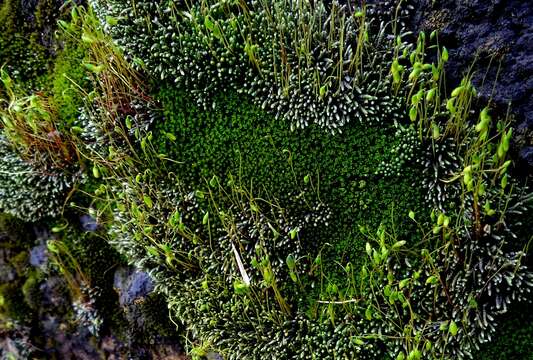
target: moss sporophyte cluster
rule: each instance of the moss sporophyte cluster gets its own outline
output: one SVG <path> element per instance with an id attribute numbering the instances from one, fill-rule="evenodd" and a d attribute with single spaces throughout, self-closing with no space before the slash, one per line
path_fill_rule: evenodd
<path id="1" fill-rule="evenodd" d="M 150 273 L 168 304 L 169 317 L 182 334 L 186 349 L 194 359 L 216 352 L 229 359 L 471 359 L 482 345 L 491 341 L 501 316 L 517 303 L 530 301 L 533 275 L 526 262 L 527 229 L 533 196 L 521 180 L 512 176 L 511 144 L 512 130 L 510 118 L 492 119 L 490 106 L 480 105 L 469 73 L 453 91 L 447 91 L 444 70 L 449 55 L 434 33 L 414 36 L 403 29 L 400 17 L 407 15 L 401 1 L 384 14 L 371 7 L 328 1 L 239 1 L 217 0 L 185 1 L 91 0 L 85 9 L 68 3 L 69 16 L 58 24 L 65 42 L 50 73 L 50 88 L 22 89 L 6 67 L 2 72 L 2 122 L 0 174 L 0 210 L 30 220 L 61 217 L 69 207 L 85 211 L 98 220 L 102 236 L 130 263 Z M 62 244 L 54 242 L 49 245 L 61 260 Z M 33 174 L 21 177 L 6 175 L 15 172 Z"/>

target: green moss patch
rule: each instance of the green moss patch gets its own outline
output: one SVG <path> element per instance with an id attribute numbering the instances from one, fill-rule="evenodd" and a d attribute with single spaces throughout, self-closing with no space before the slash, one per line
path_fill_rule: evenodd
<path id="1" fill-rule="evenodd" d="M 221 95 L 215 99 L 213 109 L 206 111 L 194 105 L 190 98 L 181 91 L 163 90 L 159 95 L 164 108 L 165 120 L 156 124 L 154 141 L 158 150 L 176 161 L 172 169 L 185 184 L 194 190 L 202 188 L 214 175 L 226 182 L 230 174 L 238 177 L 240 182 L 253 188 L 257 197 L 264 196 L 277 199 L 283 207 L 291 207 L 289 195 L 299 192 L 307 183 L 311 183 L 316 197 L 327 205 L 332 212 L 331 223 L 323 225 L 304 240 L 304 245 L 315 254 L 323 250 L 325 272 L 334 279 L 339 268 L 338 262 L 360 265 L 366 257 L 361 255 L 367 238 L 360 233 L 361 226 L 376 230 L 380 224 L 395 225 L 398 235 L 413 243 L 418 240 L 414 222 L 405 221 L 410 210 L 424 215 L 422 196 L 419 186 L 420 167 L 410 163 L 402 169 L 400 176 L 382 176 L 376 174 L 379 164 L 389 158 L 392 150 L 397 143 L 394 126 L 367 126 L 356 123 L 346 126 L 341 134 L 332 134 L 316 125 L 312 125 L 302 130 L 291 131 L 290 126 L 252 104 L 247 98 L 235 94 Z M 339 286 L 346 277 L 339 275 Z"/>

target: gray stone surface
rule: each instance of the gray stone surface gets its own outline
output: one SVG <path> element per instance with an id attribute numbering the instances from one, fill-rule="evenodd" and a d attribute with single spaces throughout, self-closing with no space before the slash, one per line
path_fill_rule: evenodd
<path id="1" fill-rule="evenodd" d="M 428 34 L 434 30 L 439 30 L 439 42 L 449 50 L 449 61 L 445 67 L 450 90 L 458 83 L 471 66 L 474 72 L 473 81 L 480 96 L 480 105 L 487 102 L 490 97 L 496 112 L 505 115 L 509 106 L 516 119 L 516 129 L 526 130 L 529 134 L 533 133 L 533 1 L 521 0 L 403 0 L 402 4 L 406 10 L 402 12 L 401 19 L 406 28 L 416 34 L 423 30 Z M 533 136 L 525 135 L 525 141 L 515 142 L 515 154 L 522 164 L 529 164 L 528 173 L 532 174 L 531 151 L 526 148 L 533 145 Z M 398 0 L 366 0 L 376 8 L 372 11 L 391 18 Z"/>

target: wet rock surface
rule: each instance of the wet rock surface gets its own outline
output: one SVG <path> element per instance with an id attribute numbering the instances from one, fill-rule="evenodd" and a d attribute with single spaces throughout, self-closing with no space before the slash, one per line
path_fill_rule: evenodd
<path id="1" fill-rule="evenodd" d="M 40 245 L 33 247 L 30 251 L 30 264 L 35 267 L 40 269 L 44 269 L 46 266 L 48 262 L 48 256 L 47 252 L 46 247 L 45 245 Z"/>
<path id="2" fill-rule="evenodd" d="M 153 282 L 150 276 L 145 272 L 130 268 L 120 268 L 115 272 L 114 279 L 114 287 L 119 295 L 119 302 L 121 306 L 129 305 L 133 304 L 136 300 L 144 298 L 150 294 L 154 288 Z"/>
<path id="3" fill-rule="evenodd" d="M 533 1 L 512 0 L 402 0 L 403 11 L 398 14 L 405 29 L 415 34 L 424 31 L 428 34 L 434 30 L 439 31 L 439 44 L 449 49 L 449 60 L 445 67 L 450 92 L 470 69 L 473 74 L 473 82 L 477 89 L 482 104 L 492 100 L 491 105 L 498 114 L 504 117 L 508 110 L 515 116 L 515 128 L 521 132 L 521 141 L 515 141 L 515 154 L 521 166 L 526 166 L 528 174 L 533 174 L 533 167 L 529 147 L 533 146 L 533 78 Z M 397 0 L 367 0 L 375 8 L 371 11 L 385 18 L 393 18 Z"/>
<path id="4" fill-rule="evenodd" d="M 530 135 L 533 131 L 533 2 L 520 0 L 413 0 L 408 26 L 413 32 L 438 30 L 440 44 L 448 48 L 450 56 L 447 66 L 447 75 L 452 85 L 457 84 L 473 63 L 473 81 L 483 102 L 492 98 L 494 106 L 503 114 L 509 109 L 516 117 L 516 128 L 526 130 Z M 532 146 L 532 136 L 526 136 L 528 141 L 517 143 L 519 159 L 529 166 L 529 174 L 533 173 Z"/>
<path id="5" fill-rule="evenodd" d="M 85 214 L 81 216 L 80 217 L 80 224 L 82 228 L 84 231 L 93 232 L 98 230 L 99 226 L 99 225 L 95 219 L 89 215 Z"/>
<path id="6" fill-rule="evenodd" d="M 529 147 L 525 147 L 520 151 L 520 155 L 521 157 L 526 163 L 529 167 L 533 168 L 533 146 L 527 146 Z"/>
<path id="7" fill-rule="evenodd" d="M 99 268 L 110 269 L 109 285 L 102 288 L 91 282 L 85 283 L 76 274 L 69 282 L 54 264 L 54 256 L 47 247 L 47 240 L 56 239 L 45 226 L 34 225 L 28 226 L 12 218 L 7 218 L 0 214 L 0 309 L 0 358 L 27 359 L 31 358 L 60 359 L 185 359 L 174 325 L 168 319 L 167 306 L 163 299 L 153 292 L 154 284 L 147 273 L 117 263 L 101 261 L 95 262 L 85 258 L 88 254 L 71 253 L 85 266 L 89 265 L 99 274 Z M 79 222 L 81 233 L 77 233 L 75 242 L 82 242 L 84 234 L 91 234 L 98 229 L 86 224 L 95 224 L 88 218 Z M 74 296 L 72 280 L 80 287 L 81 295 Z M 87 240 L 92 244 L 97 239 L 91 238 Z"/>
<path id="8" fill-rule="evenodd" d="M 520 0 L 438 0 L 415 0 L 411 18 L 411 26 L 414 31 L 426 31 L 439 30 L 439 41 L 449 49 L 450 60 L 447 66 L 447 74 L 452 82 L 458 82 L 474 61 L 474 79 L 482 99 L 487 100 L 492 95 L 495 102 L 501 106 L 512 103 L 511 109 L 529 128 L 533 128 L 533 43 L 533 2 Z"/>

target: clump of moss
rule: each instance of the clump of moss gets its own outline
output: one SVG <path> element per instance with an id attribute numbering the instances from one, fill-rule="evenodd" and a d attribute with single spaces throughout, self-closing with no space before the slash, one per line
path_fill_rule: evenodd
<path id="1" fill-rule="evenodd" d="M 2 190 L 2 196 L 0 200 L 0 210 L 25 221 L 38 221 L 57 216 L 62 213 L 65 198 L 73 183 L 73 178 L 53 168 L 36 167 L 24 160 L 12 147 L 10 142 L 0 133 L 0 186 Z"/>
<path id="2" fill-rule="evenodd" d="M 477 94 L 468 75 L 447 97 L 443 72 L 449 54 L 432 35 L 419 34 L 416 44 L 406 44 L 395 23 L 385 29 L 366 20 L 366 9 L 353 9 L 335 1 L 315 3 L 259 2 L 205 2 L 190 5 L 186 13 L 182 1 L 126 1 L 107 4 L 94 0 L 101 27 L 89 10 L 86 14 L 96 37 L 85 36 L 87 42 L 102 45 L 92 65 L 99 108 L 83 113 L 87 136 L 83 139 L 93 158 L 93 177 L 106 179 L 94 192 L 98 217 L 111 219 L 110 240 L 129 260 L 153 273 L 158 289 L 168 297 L 170 310 L 193 336 L 192 354 L 203 355 L 210 345 L 232 358 L 372 358 L 391 356 L 399 359 L 464 358 L 494 334 L 496 315 L 506 312 L 511 301 L 528 300 L 533 274 L 523 262 L 524 254 L 510 243 L 523 227 L 515 214 L 527 214 L 532 198 L 508 174 L 511 131 L 506 120 L 493 125 L 488 107 L 480 112 L 478 124 L 472 102 Z M 75 232 L 65 234 L 58 256 L 68 254 L 72 272 L 80 276 L 85 289 L 107 281 L 102 243 L 89 241 Z M 159 95 L 165 116 L 152 129 L 153 113 L 136 85 L 137 75 L 100 29 L 104 27 L 118 36 L 136 65 L 177 86 L 166 83 Z M 55 95 L 67 124 L 77 110 L 64 105 L 69 101 L 61 75 L 72 70 L 68 60 L 58 65 Z M 123 85 L 117 97 L 110 83 Z M 138 14 L 152 24 L 148 33 Z M 102 262 L 86 258 L 100 253 Z M 81 288 L 77 293 L 101 296 Z M 265 60 L 268 66 L 262 69 L 257 58 Z M 26 294 L 35 284 L 27 281 Z"/>
<path id="3" fill-rule="evenodd" d="M 116 293 L 113 288 L 113 278 L 114 270 L 117 266 L 121 265 L 123 261 L 115 250 L 107 243 L 105 238 L 97 232 L 81 232 L 76 225 L 72 225 L 66 231 L 63 237 L 63 241 L 70 250 L 72 256 L 75 258 L 89 283 L 85 285 L 95 289 L 94 294 L 94 303 L 103 318 L 112 320 L 117 309 L 118 303 L 118 298 Z M 112 326 L 114 324 L 106 324 Z"/>
<path id="4" fill-rule="evenodd" d="M 42 296 L 40 288 L 40 285 L 44 278 L 43 273 L 39 271 L 35 270 L 29 272 L 21 288 L 20 289 L 24 297 L 24 301 L 27 305 L 32 311 L 39 311 L 42 305 Z"/>
<path id="5" fill-rule="evenodd" d="M 345 126 L 342 134 L 333 135 L 317 125 L 311 125 L 302 130 L 291 131 L 290 126 L 257 107 L 245 96 L 234 94 L 221 95 L 214 99 L 215 107 L 210 111 L 205 111 L 182 92 L 168 89 L 161 92 L 159 96 L 163 104 L 165 119 L 155 125 L 154 141 L 158 150 L 177 161 L 173 168 L 183 182 L 195 189 L 202 187 L 205 182 L 215 176 L 225 182 L 230 174 L 236 176 L 245 184 L 251 184 L 257 196 L 268 195 L 279 200 L 283 207 L 291 206 L 290 196 L 301 189 L 306 181 L 312 181 L 316 187 L 317 196 L 332 208 L 333 215 L 327 230 L 327 242 L 334 245 L 327 253 L 358 264 L 364 242 L 358 226 L 378 227 L 382 222 L 389 223 L 398 216 L 406 216 L 409 211 L 422 213 L 423 199 L 418 189 L 420 168 L 415 161 L 407 162 L 395 176 L 383 176 L 376 173 L 381 163 L 385 161 L 399 140 L 395 138 L 396 129 L 391 122 L 390 126 L 366 126 L 356 123 Z M 307 242 L 319 249 L 324 234 L 318 231 Z M 401 229 L 404 235 L 415 228 L 410 224 L 402 224 Z"/>
<path id="6" fill-rule="evenodd" d="M 87 52 L 86 48 L 78 41 L 66 38 L 60 51 L 54 63 L 54 66 L 50 76 L 52 79 L 52 100 L 55 107 L 58 111 L 58 115 L 62 126 L 66 127 L 73 126 L 78 115 L 80 109 L 84 104 L 84 100 L 82 95 L 82 91 L 87 92 L 90 88 L 88 79 L 86 75 L 86 70 L 82 65 L 86 56 Z"/>
<path id="7" fill-rule="evenodd" d="M 26 8 L 22 6 L 23 2 L 16 0 L 5 0 L 0 6 L 0 49 L 0 64 L 5 65 L 7 71 L 27 89 L 33 89 L 46 85 L 46 79 L 45 75 L 53 62 L 53 55 L 55 44 L 53 38 L 53 33 L 56 27 L 56 22 L 59 12 L 58 3 L 51 0 L 42 0 L 38 2 L 34 6 L 30 5 Z"/>
<path id="8" fill-rule="evenodd" d="M 34 237 L 33 232 L 30 225 L 18 219 L 11 215 L 4 213 L 0 213 L 0 238 L 2 242 L 2 246 L 6 246 L 11 247 L 20 246 L 25 244 L 29 244 L 33 241 Z"/>
<path id="9" fill-rule="evenodd" d="M 491 234 L 493 207 L 514 199 L 514 209 L 522 213 L 526 199 L 506 192 L 510 132 L 503 121 L 496 126 L 501 138 L 497 155 L 493 156 L 494 144 L 487 140 L 491 121 L 486 109 L 480 113 L 481 121 L 473 128 L 471 100 L 476 92 L 467 76 L 448 99 L 441 88 L 447 51 L 436 46 L 437 63 L 426 63 L 426 36 L 420 33 L 416 47 L 403 44 L 401 34 L 390 50 L 396 58 L 383 68 L 390 69 L 391 94 L 402 97 L 407 109 L 391 106 L 393 117 L 384 111 L 378 122 L 371 121 L 376 114 L 369 114 L 361 124 L 340 120 L 342 133 L 332 135 L 297 111 L 289 113 L 296 118 L 277 122 L 286 108 L 278 103 L 277 114 L 269 114 L 255 105 L 257 98 L 245 98 L 246 88 L 210 97 L 208 107 L 199 92 L 166 89 L 159 94 L 166 116 L 141 141 L 142 153 L 150 160 L 149 145 L 154 145 L 158 159 L 170 159 L 161 174 L 155 169 L 159 164 L 147 164 L 145 168 L 116 173 L 121 180 L 113 189 L 116 208 L 111 232 L 115 245 L 141 266 L 150 269 L 169 298 L 172 310 L 198 338 L 201 347 L 206 343 L 228 351 L 230 357 L 263 357 L 270 351 L 281 358 L 354 356 L 377 356 L 388 352 L 399 358 L 444 357 L 465 357 L 494 330 L 493 324 L 479 321 L 505 310 L 510 299 L 525 299 L 533 275 L 521 262 L 522 253 L 506 250 L 514 229 L 497 227 Z M 317 227 L 302 228 L 268 217 L 272 206 L 310 218 L 299 206 L 313 197 L 327 205 L 332 217 L 321 217 Z M 224 29 L 223 20 L 204 14 L 208 28 Z M 195 80 L 196 70 L 173 76 L 175 82 Z M 154 55 L 169 57 L 162 44 L 154 44 Z M 216 64 L 218 74 L 236 69 L 223 62 Z M 168 71 L 160 62 L 154 70 L 163 80 Z M 450 192 L 453 202 L 443 195 L 449 185 L 459 192 Z M 284 251 L 276 251 L 276 245 L 290 238 Z M 302 90 L 291 89 L 287 96 L 302 97 Z M 158 9 L 158 5 L 143 4 L 143 12 Z M 422 159 L 431 166 L 432 174 L 423 171 Z M 300 130 L 292 131 L 290 124 L 301 120 Z M 457 146 L 435 146 L 448 140 Z M 303 194 L 307 184 L 313 194 Z M 498 173 L 489 181 L 487 174 Z M 218 56 L 206 51 L 203 56 Z M 344 117 L 340 108 L 337 120 Z M 133 30 L 128 22 L 124 29 Z M 481 213 L 479 204 L 486 203 Z"/>
<path id="10" fill-rule="evenodd" d="M 0 285 L 0 319 L 4 321 L 16 321 L 23 322 L 28 321 L 29 308 L 24 300 L 24 297 L 20 290 L 20 284 L 13 282 Z"/>
<path id="11" fill-rule="evenodd" d="M 2 276 L 6 281 L 0 285 L 0 321 L 7 322 L 13 321 L 22 322 L 28 321 L 30 317 L 30 310 L 24 298 L 21 288 L 27 274 L 29 255 L 28 250 L 34 239 L 33 233 L 27 224 L 9 215 L 0 213 L 0 250 L 2 253 Z"/>

